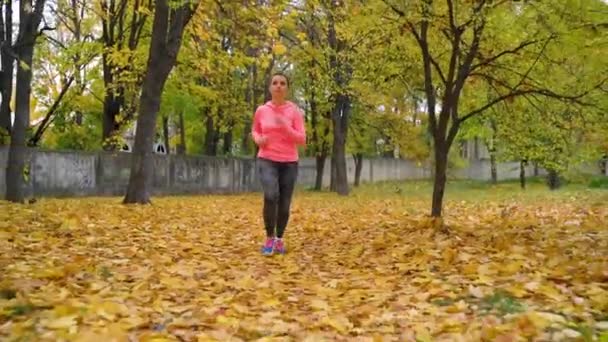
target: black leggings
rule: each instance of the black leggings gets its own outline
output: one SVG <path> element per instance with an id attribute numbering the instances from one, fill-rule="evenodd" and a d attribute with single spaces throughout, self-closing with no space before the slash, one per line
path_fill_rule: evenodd
<path id="1" fill-rule="evenodd" d="M 276 238 L 282 238 L 288 222 L 290 209 L 291 200 L 297 178 L 298 166 L 298 162 L 277 162 L 265 159 L 257 158 L 257 169 L 264 193 L 264 201 L 263 216 L 267 237 L 274 237 L 276 228 Z"/>

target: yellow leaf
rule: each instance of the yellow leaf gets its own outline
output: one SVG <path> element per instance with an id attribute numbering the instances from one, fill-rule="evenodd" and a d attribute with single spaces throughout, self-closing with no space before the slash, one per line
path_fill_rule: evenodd
<path id="1" fill-rule="evenodd" d="M 35 272 L 34 272 L 33 276 L 37 278 L 44 279 L 60 279 L 64 277 L 65 275 L 65 271 L 64 267 L 46 267 L 48 268 L 41 269 Z"/>
<path id="2" fill-rule="evenodd" d="M 266 307 L 274 307 L 280 305 L 281 303 L 278 299 L 274 298 L 272 298 L 265 301 L 264 300 L 263 306 Z"/>
<path id="3" fill-rule="evenodd" d="M 235 328 L 239 326 L 239 320 L 235 318 L 231 317 L 229 317 L 222 315 L 220 315 L 216 317 L 216 322 L 221 325 L 230 327 Z"/>
<path id="4" fill-rule="evenodd" d="M 50 329 L 69 329 L 77 325 L 77 321 L 76 320 L 77 316 L 76 315 L 72 315 L 70 316 L 66 316 L 55 319 L 48 320 L 43 323 L 44 326 Z"/>
<path id="5" fill-rule="evenodd" d="M 332 317 L 325 317 L 322 322 L 327 325 L 331 326 L 332 327 L 342 334 L 346 334 L 351 328 L 352 330 L 353 324 L 346 317 L 342 316 L 334 316 Z"/>
<path id="6" fill-rule="evenodd" d="M 483 291 L 481 288 L 477 287 L 469 286 L 469 294 L 476 298 L 482 298 L 485 296 Z"/>
<path id="7" fill-rule="evenodd" d="M 426 327 L 419 325 L 415 327 L 416 339 L 417 342 L 433 342 L 432 337 L 429 331 Z"/>
<path id="8" fill-rule="evenodd" d="M 273 46 L 273 52 L 277 55 L 284 55 L 287 51 L 287 49 L 282 43 L 278 42 Z"/>
<path id="9" fill-rule="evenodd" d="M 145 333 L 140 336 L 139 337 L 138 341 L 141 342 L 174 342 L 179 341 L 179 340 L 170 336 L 160 333 Z"/>
<path id="10" fill-rule="evenodd" d="M 550 285 L 544 284 L 545 285 L 541 285 L 538 291 L 540 293 L 551 299 L 555 300 L 556 301 L 561 301 L 565 300 L 565 296 L 558 292 L 555 288 Z"/>
<path id="11" fill-rule="evenodd" d="M 320 299 L 314 298 L 316 299 L 311 300 L 310 304 L 312 308 L 323 311 L 329 311 L 330 309 L 329 304 L 325 301 Z"/>
<path id="12" fill-rule="evenodd" d="M 165 286 L 170 289 L 180 289 L 182 288 L 184 283 L 183 280 L 177 277 L 162 277 L 160 281 Z"/>

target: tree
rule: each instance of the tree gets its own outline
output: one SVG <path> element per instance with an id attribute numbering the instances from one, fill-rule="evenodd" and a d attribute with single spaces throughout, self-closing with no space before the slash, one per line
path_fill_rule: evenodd
<path id="1" fill-rule="evenodd" d="M 336 27 L 338 21 L 344 18 L 343 8 L 344 4 L 341 1 L 331 0 L 328 10 L 328 44 L 330 48 L 329 63 L 330 71 L 334 81 L 335 91 L 332 95 L 335 102 L 331 113 L 333 133 L 332 161 L 331 183 L 330 188 L 341 195 L 347 195 L 349 192 L 346 163 L 346 141 L 348 133 L 349 118 L 351 111 L 352 101 L 347 88 L 352 77 L 352 69 L 348 62 L 345 53 L 347 46 L 343 38 L 339 36 Z"/>
<path id="2" fill-rule="evenodd" d="M 175 6 L 171 6 L 168 0 L 156 0 L 156 4 L 149 55 L 140 100 L 136 134 L 129 183 L 124 203 L 139 203 L 143 204 L 150 203 L 151 183 L 153 175 L 153 162 L 152 153 L 156 127 L 156 120 L 160 105 L 160 100 L 164 85 L 177 59 L 184 30 L 199 5 L 200 1 L 187 1 Z"/>
<path id="3" fill-rule="evenodd" d="M 99 16 L 102 24 L 102 35 L 101 40 L 104 46 L 102 56 L 103 78 L 105 87 L 104 102 L 102 143 L 105 149 L 113 150 L 117 147 L 117 135 L 126 122 L 132 119 L 136 111 L 136 95 L 140 87 L 143 76 L 143 64 L 139 59 L 143 55 L 137 51 L 140 47 L 140 42 L 148 17 L 153 9 L 151 0 L 100 0 Z"/>
<path id="4" fill-rule="evenodd" d="M 11 114 L 10 105 L 12 96 L 15 52 L 12 50 L 13 38 L 12 1 L 7 0 L 1 2 L 0 9 L 0 41 L 0 57 L 1 61 L 0 68 L 0 94 L 1 98 L 0 107 L 0 145 L 5 143 L 5 137 L 10 136 L 11 128 Z"/>
<path id="5" fill-rule="evenodd" d="M 333 106 L 333 99 L 326 95 L 332 94 L 333 79 L 328 66 L 330 49 L 326 49 L 327 41 L 327 16 L 317 14 L 314 10 L 322 5 L 317 2 L 313 1 L 307 1 L 302 8 L 293 8 L 294 15 L 281 30 L 281 35 L 289 49 L 288 53 L 295 70 L 294 76 L 295 80 L 294 84 L 298 84 L 302 90 L 294 92 L 302 97 L 306 115 L 308 138 L 307 142 L 306 155 L 315 157 L 316 171 L 314 190 L 321 190 L 323 185 L 323 179 L 327 157 L 330 156 L 332 141 L 332 124 L 331 113 Z"/>
<path id="6" fill-rule="evenodd" d="M 16 109 L 15 118 L 11 133 L 11 141 L 8 158 L 8 163 L 6 175 L 6 199 L 13 202 L 23 202 L 25 195 L 23 187 L 24 183 L 26 148 L 26 134 L 29 127 L 32 72 L 32 61 L 37 37 L 41 34 L 39 27 L 42 20 L 45 0 L 38 0 L 34 3 L 30 0 L 24 0 L 19 2 L 19 30 L 17 39 L 13 48 L 16 52 L 17 58 L 16 99 Z"/>
<path id="7" fill-rule="evenodd" d="M 78 99 L 84 95 L 91 83 L 89 79 L 89 71 L 96 67 L 91 63 L 101 52 L 101 45 L 95 41 L 92 33 L 98 19 L 92 15 L 92 10 L 84 3 L 74 0 L 58 0 L 49 2 L 47 8 L 53 13 L 54 25 L 54 30 L 46 34 L 45 39 L 38 44 L 34 62 L 36 72 L 33 76 L 36 80 L 33 90 L 37 101 L 37 105 L 42 111 L 33 113 L 32 119 L 40 119 L 36 125 L 34 132 L 28 141 L 28 146 L 40 146 L 44 134 L 59 115 L 72 116 L 69 120 L 80 126 L 83 122 L 84 110 L 90 111 L 90 108 L 78 108 Z"/>
<path id="8" fill-rule="evenodd" d="M 413 38 L 417 44 L 424 71 L 424 87 L 429 127 L 433 140 L 435 170 L 431 216 L 441 217 L 445 188 L 449 151 L 463 123 L 497 104 L 522 96 L 540 96 L 574 102 L 578 101 L 586 92 L 580 94 L 562 93 L 548 87 L 536 78 L 535 67 L 549 44 L 557 44 L 561 33 L 559 25 L 564 21 L 557 12 L 562 13 L 567 3 L 538 3 L 515 10 L 511 6 L 511 2 L 480 0 L 456 5 L 453 0 L 438 1 L 424 0 L 398 5 L 394 1 L 383 0 L 400 24 L 401 32 Z M 492 99 L 463 113 L 460 106 L 467 83 L 477 78 L 487 83 L 495 90 Z M 590 88 L 597 87 L 595 82 Z"/>

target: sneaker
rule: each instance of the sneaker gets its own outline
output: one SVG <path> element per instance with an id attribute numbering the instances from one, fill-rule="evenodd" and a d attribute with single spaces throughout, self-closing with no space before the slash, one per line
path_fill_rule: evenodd
<path id="1" fill-rule="evenodd" d="M 262 254 L 265 255 L 272 255 L 273 253 L 275 242 L 274 238 L 267 238 L 266 242 L 265 243 L 262 247 Z"/>
<path id="2" fill-rule="evenodd" d="M 274 245 L 274 251 L 279 254 L 284 254 L 286 253 L 286 249 L 284 243 L 282 239 L 276 239 Z"/>

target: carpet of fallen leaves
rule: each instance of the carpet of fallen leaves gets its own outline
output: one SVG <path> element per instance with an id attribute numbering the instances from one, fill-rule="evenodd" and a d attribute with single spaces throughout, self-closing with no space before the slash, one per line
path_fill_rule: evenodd
<path id="1" fill-rule="evenodd" d="M 43 199 L 32 205 L 13 205 L 0 201 L 0 341 L 207 341 L 276 340 L 343 341 L 608 341 L 608 196 L 604 193 L 543 197 L 532 200 L 457 200 L 453 193 L 446 206 L 448 233 L 436 230 L 426 216 L 430 202 L 393 192 L 383 197 L 357 192 L 346 198 L 331 194 L 300 191 L 295 197 L 286 239 L 289 252 L 284 256 L 262 257 L 258 251 L 263 238 L 260 195 L 244 195 L 155 198 L 153 206 L 123 206 L 119 198 Z"/>

